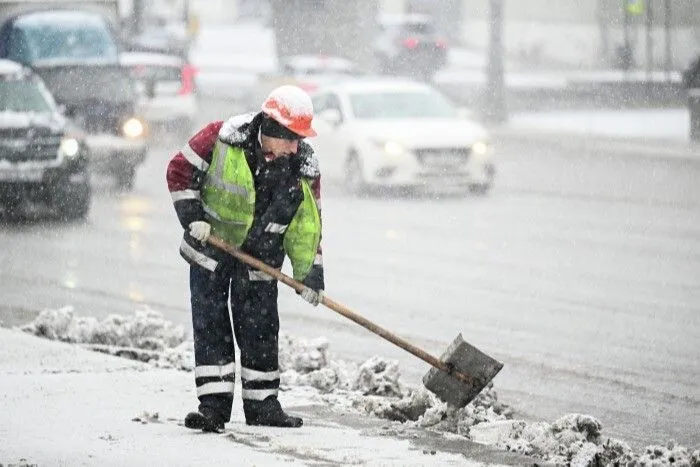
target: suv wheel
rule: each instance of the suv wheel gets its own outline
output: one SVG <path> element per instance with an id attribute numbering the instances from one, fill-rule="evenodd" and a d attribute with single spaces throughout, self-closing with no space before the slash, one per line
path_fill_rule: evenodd
<path id="1" fill-rule="evenodd" d="M 345 171 L 345 188 L 347 192 L 356 196 L 362 196 L 366 189 L 366 184 L 364 180 L 361 163 L 357 154 L 352 153 L 347 159 Z"/>
<path id="2" fill-rule="evenodd" d="M 62 219 L 67 220 L 76 220 L 86 218 L 89 212 L 91 203 L 91 190 L 89 185 L 81 185 L 62 193 L 55 195 L 60 196 L 55 203 Z"/>
<path id="3" fill-rule="evenodd" d="M 133 189 L 135 180 L 136 172 L 136 168 L 132 166 L 127 167 L 123 167 L 116 175 L 116 180 L 118 188 L 125 190 L 129 190 Z"/>

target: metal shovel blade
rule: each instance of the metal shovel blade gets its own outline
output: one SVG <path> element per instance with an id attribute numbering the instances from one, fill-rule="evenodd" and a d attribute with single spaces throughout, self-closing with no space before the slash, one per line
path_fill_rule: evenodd
<path id="1" fill-rule="evenodd" d="M 464 407 L 476 397 L 496 375 L 502 369 L 503 364 L 485 354 L 475 347 L 464 341 L 460 333 L 441 356 L 440 360 L 446 363 L 456 371 L 466 376 L 469 383 L 459 379 L 438 368 L 432 368 L 423 376 L 423 383 L 426 388 L 435 394 L 443 401 L 458 408 Z"/>

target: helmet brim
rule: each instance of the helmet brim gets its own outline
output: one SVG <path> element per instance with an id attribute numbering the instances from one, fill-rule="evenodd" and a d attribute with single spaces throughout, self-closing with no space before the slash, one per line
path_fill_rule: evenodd
<path id="1" fill-rule="evenodd" d="M 312 128 L 311 127 L 304 129 L 297 129 L 292 127 L 288 127 L 291 131 L 301 136 L 302 137 L 313 137 L 317 136 L 317 132 Z"/>

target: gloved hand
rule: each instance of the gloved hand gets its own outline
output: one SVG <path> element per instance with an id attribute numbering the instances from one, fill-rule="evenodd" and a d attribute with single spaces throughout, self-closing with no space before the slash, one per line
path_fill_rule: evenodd
<path id="1" fill-rule="evenodd" d="M 323 290 L 316 291 L 306 286 L 300 293 L 301 297 L 308 302 L 317 307 L 321 302 L 323 297 Z"/>
<path id="2" fill-rule="evenodd" d="M 211 225 L 204 221 L 195 221 L 189 224 L 189 234 L 194 238 L 199 241 L 204 245 L 209 237 L 211 233 Z"/>
<path id="3" fill-rule="evenodd" d="M 302 282 L 306 286 L 299 294 L 305 300 L 315 306 L 317 306 L 321 301 L 323 297 L 324 287 L 324 279 L 323 266 L 319 264 L 320 265 L 314 265 L 311 270 Z"/>

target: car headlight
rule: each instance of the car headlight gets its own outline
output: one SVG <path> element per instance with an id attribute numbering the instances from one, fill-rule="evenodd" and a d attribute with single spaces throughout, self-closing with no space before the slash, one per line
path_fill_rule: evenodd
<path id="1" fill-rule="evenodd" d="M 68 137 L 62 139 L 60 143 L 59 149 L 64 156 L 71 158 L 77 156 L 80 150 L 80 144 L 77 139 Z"/>
<path id="2" fill-rule="evenodd" d="M 483 155 L 487 154 L 489 150 L 489 145 L 485 142 L 481 141 L 477 141 L 479 142 L 474 143 L 471 148 L 472 153 L 479 155 Z"/>
<path id="3" fill-rule="evenodd" d="M 405 147 L 401 144 L 395 141 L 389 141 L 373 140 L 372 142 L 380 148 L 386 155 L 393 156 L 398 156 L 402 155 L 405 151 Z"/>
<path id="4" fill-rule="evenodd" d="M 145 127 L 143 123 L 138 118 L 132 117 L 125 121 L 122 127 L 122 132 L 126 137 L 131 138 L 138 138 L 144 135 Z"/>

